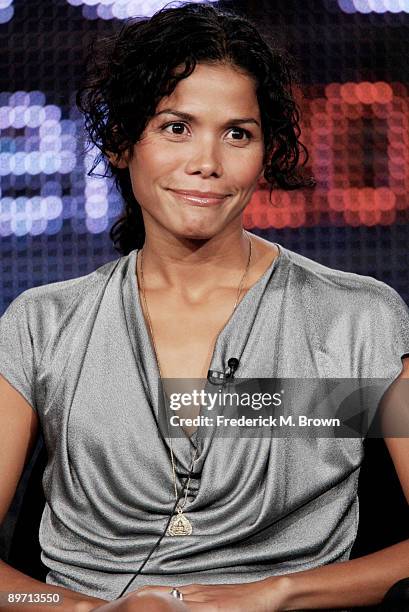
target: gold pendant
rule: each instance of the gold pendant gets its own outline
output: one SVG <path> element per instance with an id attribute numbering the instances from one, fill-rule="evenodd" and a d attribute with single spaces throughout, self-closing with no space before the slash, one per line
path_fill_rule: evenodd
<path id="1" fill-rule="evenodd" d="M 182 510 L 178 505 L 177 510 L 178 514 L 173 516 L 170 523 L 167 531 L 167 535 L 174 536 L 179 536 L 190 535 L 192 532 L 192 526 L 190 522 L 184 515 Z"/>

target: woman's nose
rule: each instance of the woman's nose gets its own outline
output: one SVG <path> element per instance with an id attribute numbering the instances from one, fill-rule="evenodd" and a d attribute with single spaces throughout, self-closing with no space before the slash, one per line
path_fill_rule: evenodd
<path id="1" fill-rule="evenodd" d="M 201 174 L 204 176 L 209 176 L 213 175 L 220 176 L 222 173 L 222 165 L 220 152 L 217 146 L 214 142 L 205 142 L 201 142 L 196 144 L 192 150 L 186 166 L 186 171 L 190 174 Z"/>

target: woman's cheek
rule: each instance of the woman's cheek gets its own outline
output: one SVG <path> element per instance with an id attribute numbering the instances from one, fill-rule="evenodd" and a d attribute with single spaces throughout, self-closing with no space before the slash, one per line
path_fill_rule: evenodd
<path id="1" fill-rule="evenodd" d="M 263 172 L 263 167 L 260 161 L 255 163 L 254 160 L 249 160 L 248 163 L 241 163 L 240 166 L 241 170 L 238 174 L 238 166 L 237 162 L 229 169 L 225 170 L 227 176 L 231 179 L 228 183 L 231 186 L 236 186 L 239 190 L 249 192 L 254 191 L 257 187 L 258 180 Z"/>

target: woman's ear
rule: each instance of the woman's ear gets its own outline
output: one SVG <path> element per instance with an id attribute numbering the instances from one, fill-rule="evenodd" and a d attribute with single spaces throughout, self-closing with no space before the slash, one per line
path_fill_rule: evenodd
<path id="1" fill-rule="evenodd" d="M 115 154 L 109 151 L 106 151 L 106 154 L 111 164 L 120 169 L 124 169 L 128 167 L 128 161 L 127 157 L 128 157 L 126 153 L 121 156 L 119 154 Z"/>
<path id="2" fill-rule="evenodd" d="M 257 179 L 258 181 L 264 178 L 264 175 L 265 167 L 264 165 L 260 173 L 259 174 Z"/>
<path id="3" fill-rule="evenodd" d="M 129 157 L 127 150 L 121 153 L 114 154 L 113 152 L 107 150 L 105 152 L 111 164 L 118 168 L 123 169 L 128 167 Z M 115 124 L 112 129 L 113 132 L 118 133 L 118 126 L 119 125 Z"/>

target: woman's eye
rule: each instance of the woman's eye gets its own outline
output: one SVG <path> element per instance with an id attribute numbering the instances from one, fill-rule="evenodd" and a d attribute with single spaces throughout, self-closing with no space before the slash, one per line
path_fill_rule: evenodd
<path id="1" fill-rule="evenodd" d="M 182 123 L 178 122 L 173 122 L 163 126 L 163 129 L 174 135 L 183 135 L 183 130 L 186 126 Z M 172 128 L 172 131 L 169 132 L 167 128 Z M 175 132 L 173 128 L 177 127 Z"/>
<path id="2" fill-rule="evenodd" d="M 234 127 L 233 129 L 232 127 L 232 131 L 237 133 L 237 132 L 242 136 L 244 135 L 248 139 L 252 138 L 251 137 L 251 133 L 248 131 L 238 127 Z M 232 138 L 235 140 L 244 140 L 241 138 Z"/>
<path id="3" fill-rule="evenodd" d="M 172 135 L 184 135 L 183 131 L 186 127 L 185 123 L 177 122 L 170 122 L 172 123 L 165 124 L 162 128 L 163 130 Z M 249 140 L 252 138 L 252 134 L 249 131 L 239 127 L 234 127 L 229 130 L 233 135 L 232 139 L 238 141 L 242 141 Z"/>

